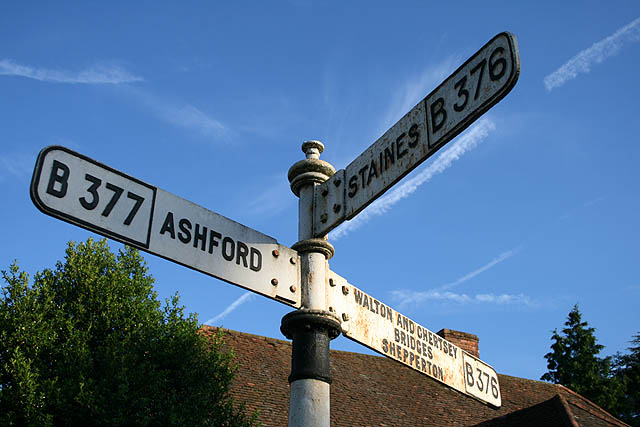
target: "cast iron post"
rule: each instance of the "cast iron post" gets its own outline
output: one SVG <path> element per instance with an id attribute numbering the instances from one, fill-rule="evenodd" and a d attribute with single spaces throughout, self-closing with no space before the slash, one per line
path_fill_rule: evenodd
<path id="1" fill-rule="evenodd" d="M 327 311 L 327 262 L 334 254 L 334 247 L 325 238 L 314 238 L 312 230 L 314 187 L 330 178 L 335 172 L 335 168 L 329 163 L 318 159 L 325 146 L 319 141 L 305 141 L 301 147 L 307 158 L 296 163 L 289 170 L 288 177 L 293 193 L 299 197 L 299 221 L 298 242 L 292 246 L 300 254 L 301 264 L 301 289 L 302 305 L 301 309 L 283 316 L 280 330 L 288 338 L 293 340 L 291 372 L 289 377 L 290 389 L 289 426 L 326 427 L 330 426 L 330 340 L 338 336 L 341 330 L 338 317 Z"/>

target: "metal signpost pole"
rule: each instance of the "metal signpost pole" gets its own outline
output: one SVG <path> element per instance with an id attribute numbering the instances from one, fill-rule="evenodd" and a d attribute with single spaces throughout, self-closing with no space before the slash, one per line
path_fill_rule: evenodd
<path id="1" fill-rule="evenodd" d="M 301 270 L 301 291 L 302 305 L 301 309 L 283 316 L 280 330 L 288 338 L 293 340 L 291 372 L 289 377 L 290 391 L 289 426 L 304 426 L 317 427 L 330 425 L 330 340 L 338 336 L 341 330 L 338 318 L 326 310 L 327 304 L 326 284 L 327 262 L 334 253 L 333 247 L 325 238 L 313 238 L 313 210 L 314 188 L 331 177 L 335 172 L 334 166 L 318 158 L 325 147 L 318 141 L 306 141 L 301 147 L 307 158 L 296 163 L 290 168 L 288 175 L 292 190 L 299 198 L 299 241 L 292 247 L 300 254 Z"/>

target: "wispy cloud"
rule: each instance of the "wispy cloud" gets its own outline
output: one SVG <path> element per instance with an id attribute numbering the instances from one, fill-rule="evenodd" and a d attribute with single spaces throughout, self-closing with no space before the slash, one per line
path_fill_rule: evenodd
<path id="1" fill-rule="evenodd" d="M 229 135 L 229 130 L 223 123 L 190 104 L 174 102 L 153 94 L 151 92 L 132 86 L 128 86 L 124 89 L 124 93 L 150 111 L 158 118 L 172 125 L 197 132 L 206 137 L 217 137 L 226 142 L 228 138 L 222 138 Z"/>
<path id="2" fill-rule="evenodd" d="M 37 68 L 17 63 L 9 59 L 2 59 L 0 62 L 0 75 L 15 76 L 33 79 L 46 82 L 77 84 L 118 84 L 138 82 L 143 80 L 142 78 L 134 75 L 116 65 L 98 64 L 88 69 L 78 71 L 58 70 L 42 68 Z"/>
<path id="3" fill-rule="evenodd" d="M 502 253 L 496 257 L 486 264 L 475 270 L 465 275 L 450 283 L 442 285 L 437 288 L 439 290 L 445 290 L 450 289 L 459 285 L 471 279 L 497 265 L 514 256 L 520 252 L 523 246 L 518 246 Z"/>
<path id="4" fill-rule="evenodd" d="M 279 214 L 290 207 L 295 203 L 296 199 L 291 192 L 287 177 L 281 173 L 277 173 L 259 180 L 260 185 L 253 190 L 249 201 L 246 200 L 247 194 L 242 195 L 243 204 L 249 211 L 253 215 L 270 217 Z"/>
<path id="5" fill-rule="evenodd" d="M 391 292 L 392 297 L 396 300 L 399 306 L 402 307 L 412 304 L 416 304 L 428 301 L 448 301 L 462 304 L 475 303 L 516 304 L 531 306 L 536 303 L 529 297 L 523 294 L 503 294 L 481 293 L 474 296 L 463 293 L 455 293 L 448 290 L 471 279 L 516 255 L 523 249 L 521 245 L 502 253 L 484 265 L 462 276 L 453 282 L 447 283 L 435 288 L 424 291 L 406 290 L 395 290 Z"/>
<path id="6" fill-rule="evenodd" d="M 396 203 L 412 194 L 423 184 L 429 181 L 436 175 L 443 172 L 464 154 L 474 148 L 488 136 L 490 131 L 495 130 L 495 125 L 489 118 L 483 118 L 467 131 L 440 154 L 437 158 L 418 174 L 373 203 L 352 220 L 344 223 L 330 234 L 331 239 L 336 240 L 346 235 L 369 221 L 373 217 L 382 215 L 389 211 Z"/>
<path id="7" fill-rule="evenodd" d="M 30 177 L 35 163 L 34 157 L 18 154 L 11 155 L 0 155 L 0 181 L 5 179 L 8 176 L 12 176 L 20 180 L 26 179 Z"/>
<path id="8" fill-rule="evenodd" d="M 595 43 L 590 47 L 580 52 L 566 63 L 558 69 L 544 78 L 544 84 L 547 90 L 550 91 L 565 84 L 569 80 L 573 79 L 582 73 L 588 73 L 591 69 L 592 65 L 601 63 L 606 59 L 619 53 L 619 52 L 625 44 L 640 41 L 640 18 L 637 18 L 629 24 L 621 28 L 611 35 L 602 40 Z"/>
<path id="9" fill-rule="evenodd" d="M 219 314 L 208 320 L 203 324 L 208 325 L 212 325 L 216 323 L 224 318 L 233 311 L 241 305 L 246 302 L 252 299 L 254 294 L 250 292 L 246 292 L 228 306 L 224 311 Z"/>
<path id="10" fill-rule="evenodd" d="M 498 294 L 486 293 L 473 295 L 469 295 L 464 293 L 456 293 L 449 291 L 445 291 L 431 290 L 423 292 L 418 292 L 406 290 L 397 290 L 392 292 L 393 297 L 401 308 L 410 304 L 416 304 L 428 301 L 444 301 L 462 304 L 474 304 L 487 303 L 499 305 L 520 305 L 532 307 L 538 304 L 528 296 L 523 294 Z"/>

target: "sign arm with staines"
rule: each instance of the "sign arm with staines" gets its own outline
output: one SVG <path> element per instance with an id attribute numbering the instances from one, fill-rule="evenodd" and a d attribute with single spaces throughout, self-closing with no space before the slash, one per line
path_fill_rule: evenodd
<path id="1" fill-rule="evenodd" d="M 520 65 L 516 38 L 510 33 L 504 32 L 497 35 L 470 58 L 344 169 L 339 171 L 330 179 L 317 187 L 314 197 L 314 210 L 313 227 L 316 238 L 323 236 L 343 222 L 351 219 L 406 175 L 450 141 L 505 96 L 515 85 L 519 76 Z"/>

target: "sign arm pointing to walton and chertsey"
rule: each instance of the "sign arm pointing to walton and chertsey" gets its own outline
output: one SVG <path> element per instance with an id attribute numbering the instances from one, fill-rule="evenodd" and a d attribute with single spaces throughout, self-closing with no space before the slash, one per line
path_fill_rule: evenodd
<path id="1" fill-rule="evenodd" d="M 359 289 L 337 274 L 330 270 L 328 278 L 329 286 L 327 291 L 329 311 L 336 314 L 341 321 L 343 335 L 383 355 L 401 363 L 464 394 L 496 407 L 501 407 L 501 393 L 497 373 L 492 367 L 464 350 Z"/>
<path id="2" fill-rule="evenodd" d="M 515 85 L 519 76 L 520 64 L 516 39 L 511 33 L 505 32 L 497 35 L 470 58 L 344 169 L 339 171 L 327 181 L 317 187 L 314 197 L 314 232 L 317 238 L 323 236 L 343 222 L 352 218 L 406 175 L 456 136 L 505 96 Z"/>
<path id="3" fill-rule="evenodd" d="M 153 254 L 268 297 L 294 307 L 300 307 L 298 252 L 277 243 L 275 239 L 165 191 L 152 186 L 64 147 L 52 146 L 42 150 L 38 156 L 30 190 L 32 201 L 42 212 Z"/>

